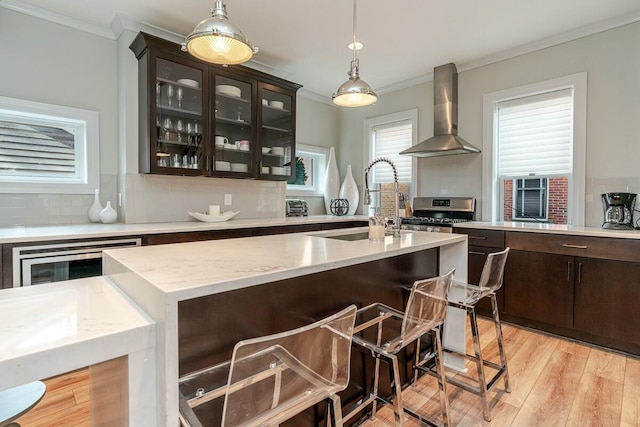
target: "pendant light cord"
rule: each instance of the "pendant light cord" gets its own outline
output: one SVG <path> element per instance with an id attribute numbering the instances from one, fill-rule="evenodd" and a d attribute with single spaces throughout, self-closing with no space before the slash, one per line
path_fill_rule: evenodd
<path id="1" fill-rule="evenodd" d="M 356 45 L 356 34 L 357 20 L 356 16 L 357 14 L 356 1 L 358 0 L 353 0 L 353 43 L 352 41 L 353 58 L 354 64 L 356 60 L 356 50 L 357 52 Z"/>

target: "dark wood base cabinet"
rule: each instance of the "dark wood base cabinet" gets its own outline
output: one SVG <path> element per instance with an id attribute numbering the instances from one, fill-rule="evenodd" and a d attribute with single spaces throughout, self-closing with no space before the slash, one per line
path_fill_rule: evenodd
<path id="1" fill-rule="evenodd" d="M 506 291 L 505 311 L 510 315 L 561 327 L 569 328 L 573 327 L 573 257 L 551 254 L 515 250 L 511 250 L 509 254 L 508 263 L 505 269 L 505 276 L 504 280 L 508 285 Z"/>
<path id="2" fill-rule="evenodd" d="M 503 320 L 508 321 L 633 354 L 640 355 L 640 258 L 640 240 L 555 235 L 535 233 L 507 232 L 505 242 L 511 249 L 505 272 L 505 302 Z"/>
<path id="3" fill-rule="evenodd" d="M 574 329 L 598 337 L 612 341 L 629 343 L 630 347 L 640 349 L 640 263 L 627 262 L 582 258 L 577 258 L 578 274 L 575 287 Z"/>

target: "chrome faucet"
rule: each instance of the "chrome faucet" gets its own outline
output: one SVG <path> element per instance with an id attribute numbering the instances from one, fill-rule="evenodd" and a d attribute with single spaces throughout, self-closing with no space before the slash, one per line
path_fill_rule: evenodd
<path id="1" fill-rule="evenodd" d="M 395 205 L 395 216 L 393 220 L 393 233 L 394 237 L 400 237 L 401 221 L 399 211 L 399 196 L 400 194 L 398 184 L 398 173 L 395 164 L 390 159 L 382 157 L 376 159 L 365 168 L 365 191 L 363 205 L 371 205 L 371 197 L 370 193 L 375 192 L 391 192 L 387 190 L 369 190 L 368 175 L 373 166 L 380 163 L 387 163 L 392 167 L 394 176 L 394 185 L 393 189 Z"/>

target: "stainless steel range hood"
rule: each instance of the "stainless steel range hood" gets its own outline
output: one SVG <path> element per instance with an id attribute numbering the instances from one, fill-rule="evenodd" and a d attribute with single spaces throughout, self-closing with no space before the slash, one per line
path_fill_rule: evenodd
<path id="1" fill-rule="evenodd" d="M 480 152 L 480 150 L 457 135 L 458 104 L 457 106 L 458 76 L 455 64 L 451 63 L 434 68 L 434 77 L 433 81 L 434 91 L 434 136 L 399 153 L 420 157 L 429 157 Z"/>

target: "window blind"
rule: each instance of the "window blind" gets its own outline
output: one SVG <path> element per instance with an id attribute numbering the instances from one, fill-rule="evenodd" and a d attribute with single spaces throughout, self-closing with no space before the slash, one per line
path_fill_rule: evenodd
<path id="1" fill-rule="evenodd" d="M 503 176 L 523 176 L 532 174 L 541 175 L 570 174 L 572 170 L 573 99 L 571 89 L 567 89 L 498 103 L 497 125 L 498 135 L 498 175 Z"/>
<path id="2" fill-rule="evenodd" d="M 52 127 L 18 123 L 0 120 L 0 174 L 27 177 L 74 177 L 76 173 L 75 161 L 74 138 L 73 134 L 64 129 Z"/>
<path id="3" fill-rule="evenodd" d="M 373 136 L 372 159 L 383 157 L 389 158 L 395 165 L 397 169 L 399 182 L 410 183 L 412 175 L 412 156 L 399 155 L 400 152 L 408 148 L 412 145 L 412 125 L 410 120 L 375 126 L 373 130 Z M 380 165 L 373 168 L 373 182 L 377 184 L 390 183 L 394 181 L 393 171 L 391 167 Z"/>

